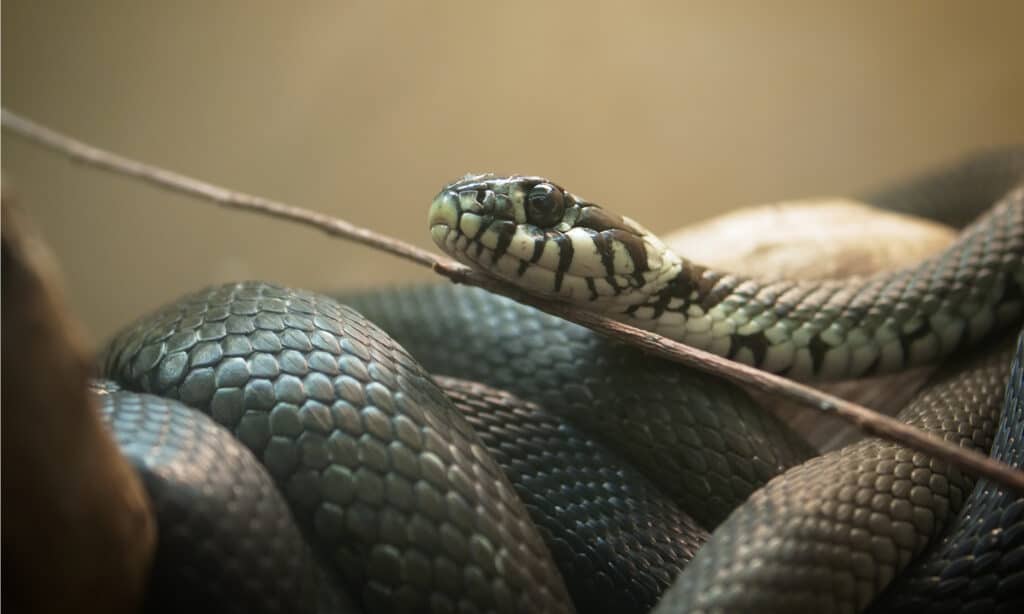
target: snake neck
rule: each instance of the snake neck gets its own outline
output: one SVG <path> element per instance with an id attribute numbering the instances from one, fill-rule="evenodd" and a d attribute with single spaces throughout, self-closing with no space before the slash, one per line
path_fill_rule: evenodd
<path id="1" fill-rule="evenodd" d="M 841 379 L 899 370 L 939 359 L 1022 317 L 1024 306 L 1024 189 L 1018 189 L 965 230 L 955 245 L 914 267 L 864 278 L 808 282 L 787 280 L 765 281 L 713 270 L 679 257 L 678 271 L 653 294 L 623 310 L 620 319 L 695 347 L 760 368 L 799 379 Z"/>

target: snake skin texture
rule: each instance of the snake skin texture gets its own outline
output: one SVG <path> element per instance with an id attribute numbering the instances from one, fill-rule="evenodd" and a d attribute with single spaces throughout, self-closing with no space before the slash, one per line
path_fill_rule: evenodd
<path id="1" fill-rule="evenodd" d="M 1006 614 L 1024 611 L 1024 498 L 983 478 L 977 484 L 945 538 L 911 566 L 905 574 L 901 575 L 870 610 L 874 614 L 919 611 L 947 614 L 987 613 Z M 990 455 L 1019 469 L 1024 465 L 1024 336 L 1019 341 L 1009 380 L 1003 412 Z"/>
<path id="2" fill-rule="evenodd" d="M 571 612 L 570 594 L 581 611 L 644 612 L 679 574 L 656 611 L 860 611 L 887 588 L 878 610 L 923 606 L 952 611 L 1012 611 L 1024 585 L 1024 505 L 985 482 L 976 485 L 949 466 L 900 447 L 870 439 L 797 467 L 812 451 L 738 389 L 642 355 L 582 329 L 477 290 L 441 286 L 365 296 L 353 302 L 373 313 L 435 371 L 490 382 L 522 396 L 438 376 L 453 400 L 448 400 L 403 349 L 356 313 L 323 296 L 255 282 L 212 288 L 187 298 L 131 327 L 111 344 L 106 369 L 132 390 L 156 392 L 194 405 L 225 428 L 175 402 L 103 386 L 108 421 L 160 504 L 162 536 L 149 610 L 174 609 L 198 590 L 193 610 L 229 600 L 224 610 L 347 612 L 355 608 L 331 582 L 334 572 L 367 611 Z M 860 360 L 868 371 L 884 370 L 963 345 L 1020 316 L 1024 191 L 1017 190 L 944 257 L 866 289 L 881 302 L 861 301 L 836 330 L 821 324 L 835 313 L 813 315 L 806 353 L 781 369 L 769 318 L 801 314 L 800 300 L 816 309 L 858 292 L 848 289 L 810 293 L 735 280 L 685 263 L 705 284 L 681 281 L 652 308 L 683 313 L 695 323 L 721 304 L 723 290 L 787 309 L 756 310 L 743 303 L 730 314 L 744 338 L 725 353 L 776 370 L 832 376 Z M 964 374 L 945 373 L 900 417 L 961 444 L 982 447 L 993 437 L 1010 348 L 1000 354 L 974 359 Z M 874 359 L 834 353 L 860 317 L 897 324 L 892 337 L 870 339 Z M 706 533 L 591 434 L 616 447 L 709 528 L 725 521 L 684 570 Z M 1020 464 L 1021 425 L 1005 418 L 992 454 Z M 196 492 L 158 477 L 165 461 L 175 464 L 175 478 L 195 480 Z M 937 304 L 958 304 L 959 329 L 930 311 Z M 911 299 L 934 286 L 949 290 L 926 299 L 915 316 Z M 513 241 L 495 229 L 489 249 L 508 250 Z M 527 205 L 546 214 L 551 185 Z M 928 549 L 963 506 L 950 537 Z M 619 223 L 595 210 L 580 216 L 600 224 Z M 606 244 L 608 271 L 623 253 Z M 241 571 L 251 553 L 260 569 Z M 624 239 L 622 244 L 633 256 L 639 244 Z M 280 520 L 257 520 L 272 509 Z M 1008 404 L 1020 399 L 1011 382 Z M 225 503 L 222 517 L 208 501 Z M 976 182 L 970 174 L 947 181 Z M 297 539 L 304 532 L 314 551 Z M 906 567 L 907 579 L 891 581 Z"/>
<path id="3" fill-rule="evenodd" d="M 949 519 L 962 507 L 974 481 L 946 463 L 894 443 L 871 438 L 814 459 L 777 477 L 737 509 L 717 530 L 656 608 L 657 613 L 730 611 L 787 612 L 862 612 L 924 546 L 941 532 Z M 993 438 L 1002 408 L 1013 347 L 1010 338 L 998 352 L 986 347 L 961 369 L 945 368 L 899 416 L 901 420 L 951 441 L 977 450 L 987 450 Z"/>
<path id="4" fill-rule="evenodd" d="M 484 273 L 509 282 L 524 291 L 627 323 L 733 360 L 796 379 L 834 380 L 893 372 L 913 366 L 933 363 L 1020 319 L 1024 309 L 1024 182 L 995 202 L 978 203 L 987 210 L 946 249 L 916 265 L 863 278 L 807 281 L 785 279 L 761 280 L 712 269 L 683 258 L 634 221 L 589 202 L 540 177 L 480 175 L 466 177 L 444 187 L 431 204 L 427 222 L 436 245 L 452 257 Z"/>
<path id="5" fill-rule="evenodd" d="M 142 477 L 159 521 L 159 544 L 147 594 L 145 612 L 214 611 L 229 613 L 336 613 L 355 612 L 345 595 L 340 594 L 315 560 L 294 522 L 287 506 L 267 472 L 244 446 L 211 419 L 171 399 L 122 391 L 107 381 L 95 385 L 101 414 L 122 451 Z"/>
<path id="6" fill-rule="evenodd" d="M 977 210 L 971 203 L 988 203 L 995 202 L 1024 179 L 1024 145 L 1008 145 L 975 153 L 942 165 L 931 171 L 909 180 L 903 179 L 892 185 L 883 185 L 865 193 L 860 200 L 882 208 L 928 218 L 956 227 L 963 227 L 972 220 Z"/>
<path id="7" fill-rule="evenodd" d="M 472 382 L 441 377 L 437 381 L 477 431 L 522 498 L 550 548 L 579 612 L 648 613 L 706 540 L 708 535 L 636 470 L 619 460 L 616 455 L 565 421 L 507 393 Z"/>
<path id="8" fill-rule="evenodd" d="M 550 555 L 511 486 L 471 428 L 421 368 L 383 332 L 355 312 L 326 297 L 258 282 L 219 286 L 191 295 L 139 321 L 113 340 L 107 351 L 106 374 L 127 388 L 179 400 L 206 413 L 229 430 L 261 460 L 288 501 L 297 520 L 326 561 L 330 561 L 365 609 L 372 612 L 570 612 L 574 609 Z"/>
<path id="9" fill-rule="evenodd" d="M 673 365 L 603 338 L 590 330 L 476 288 L 439 284 L 341 295 L 341 299 L 377 323 L 397 340 L 431 372 L 473 380 L 508 391 L 570 421 L 594 435 L 638 467 L 704 527 L 711 529 L 755 490 L 782 471 L 811 457 L 814 451 L 778 420 L 760 409 L 744 391 L 721 380 Z"/>

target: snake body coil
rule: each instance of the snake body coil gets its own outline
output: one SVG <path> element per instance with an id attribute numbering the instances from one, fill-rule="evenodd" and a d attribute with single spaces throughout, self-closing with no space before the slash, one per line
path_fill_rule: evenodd
<path id="1" fill-rule="evenodd" d="M 105 372 L 131 389 L 171 397 L 208 413 L 258 456 L 289 501 L 300 525 L 314 536 L 319 553 L 334 566 L 369 611 L 418 611 L 567 612 L 573 609 L 560 576 L 514 490 L 468 424 L 422 370 L 396 343 L 357 313 L 325 297 L 261 283 L 227 285 L 197 293 L 148 317 L 111 342 Z"/>
<path id="2" fill-rule="evenodd" d="M 227 432 L 171 402 L 126 392 L 107 392 L 104 408 L 123 449 L 145 471 L 195 481 L 197 495 L 222 499 L 245 519 L 251 506 L 281 508 L 275 495 L 224 494 L 226 467 L 238 465 L 257 493 L 272 480 L 287 500 L 299 529 L 280 526 L 280 539 L 253 548 L 277 553 L 261 572 L 275 575 L 266 584 L 227 569 L 222 586 L 241 586 L 239 605 L 267 591 L 303 610 L 558 612 L 602 610 L 645 612 L 674 581 L 657 611 L 736 610 L 785 611 L 798 604 L 839 611 L 863 609 L 951 521 L 972 487 L 966 476 L 911 450 L 871 440 L 801 465 L 813 452 L 777 420 L 764 415 L 743 390 L 651 358 L 573 325 L 474 289 L 440 286 L 347 297 L 399 341 L 329 297 L 257 282 L 220 286 L 189 296 L 126 329 L 109 347 L 105 373 L 134 391 L 157 393 L 201 410 L 236 436 L 267 469 L 261 474 L 227 441 Z M 762 283 L 713 272 L 666 251 L 636 223 L 607 212 L 539 178 L 470 177 L 443 190 L 431 212 L 434 239 L 463 260 L 483 265 L 535 292 L 572 299 L 747 362 L 800 377 L 829 377 L 897 368 L 959 350 L 1020 317 L 1024 304 L 1024 190 L 1010 193 L 944 253 L 917 267 L 849 284 Z M 996 528 L 1016 536 L 1018 499 L 974 494 L 966 506 L 989 514 L 983 527 L 946 549 L 939 548 L 902 584 L 894 583 L 878 607 L 928 595 L 964 594 L 962 603 L 1006 606 L 1016 598 L 1023 567 L 1016 538 L 992 541 Z M 1007 353 L 977 357 L 964 374 L 945 373 L 902 417 L 982 449 L 993 436 L 1009 362 Z M 195 452 L 213 471 L 161 470 L 160 457 L 185 466 L 181 451 L 221 447 L 225 458 Z M 997 586 L 980 600 L 964 586 L 964 577 L 993 578 Z M 964 568 L 962 547 L 971 539 L 986 563 Z M 1021 465 L 1020 450 L 1010 442 L 994 450 Z M 1005 417 L 997 442 L 1020 423 Z M 470 383 L 427 376 L 427 371 L 476 380 Z M 221 533 L 261 534 L 251 525 Z M 301 533 L 311 539 L 312 550 L 292 538 Z M 248 522 L 231 516 L 207 522 Z M 203 443 L 190 449 L 179 437 Z"/>

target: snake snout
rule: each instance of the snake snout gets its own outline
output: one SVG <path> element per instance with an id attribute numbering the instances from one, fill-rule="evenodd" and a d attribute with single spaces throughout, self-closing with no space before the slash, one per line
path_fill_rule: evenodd
<path id="1" fill-rule="evenodd" d="M 439 247 L 444 248 L 444 241 L 451 230 L 458 228 L 459 209 L 457 196 L 453 191 L 444 190 L 432 201 L 428 215 L 428 223 L 433 240 Z"/>

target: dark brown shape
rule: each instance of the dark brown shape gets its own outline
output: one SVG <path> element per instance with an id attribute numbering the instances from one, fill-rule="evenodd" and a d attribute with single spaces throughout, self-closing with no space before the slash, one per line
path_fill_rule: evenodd
<path id="1" fill-rule="evenodd" d="M 3 485 L 2 524 L 3 610 L 21 612 L 134 612 L 140 607 L 156 540 L 154 520 L 142 485 L 106 431 L 86 386 L 93 367 L 72 319 L 68 316 L 47 248 L 34 236 L 4 198 L 2 209 L 2 409 L 2 477 Z"/>

